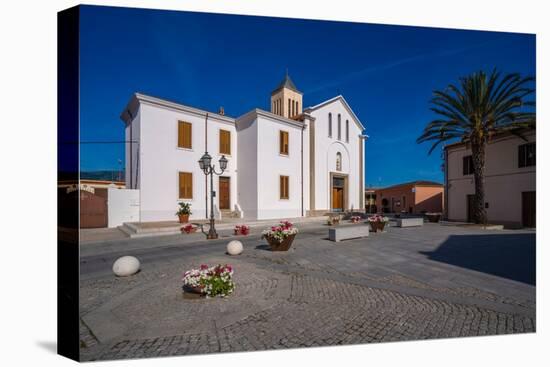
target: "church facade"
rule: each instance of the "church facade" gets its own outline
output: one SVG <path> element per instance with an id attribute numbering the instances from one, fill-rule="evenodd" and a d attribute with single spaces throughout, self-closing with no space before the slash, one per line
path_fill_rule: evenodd
<path id="1" fill-rule="evenodd" d="M 199 167 L 198 161 L 206 150 L 212 157 L 212 162 L 219 166 L 218 161 L 223 155 L 228 159 L 227 169 L 220 175 L 214 177 L 214 214 L 218 218 L 229 216 L 251 219 L 277 219 L 321 215 L 331 211 L 364 210 L 364 182 L 365 128 L 341 94 L 312 107 L 303 108 L 303 95 L 287 75 L 271 94 L 271 111 L 255 109 L 237 118 L 226 116 L 222 111 L 216 114 L 181 104 L 141 94 L 135 93 L 120 116 L 125 125 L 126 151 L 126 187 L 139 190 L 139 221 L 157 221 L 174 220 L 179 201 L 189 202 L 192 209 L 191 219 L 205 219 L 210 207 L 210 182 Z"/>

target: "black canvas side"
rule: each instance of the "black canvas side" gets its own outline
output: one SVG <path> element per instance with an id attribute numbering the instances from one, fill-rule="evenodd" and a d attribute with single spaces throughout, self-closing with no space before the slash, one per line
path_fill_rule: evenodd
<path id="1" fill-rule="evenodd" d="M 79 190 L 71 191 L 66 189 L 58 188 L 57 192 L 58 200 L 58 231 L 57 254 L 58 267 L 57 276 L 57 321 L 57 353 L 73 360 L 79 360 L 79 315 L 78 311 L 79 289 Z M 65 181 L 78 182 L 79 176 L 79 29 L 79 7 L 74 7 L 58 13 L 58 148 L 58 183 Z"/>

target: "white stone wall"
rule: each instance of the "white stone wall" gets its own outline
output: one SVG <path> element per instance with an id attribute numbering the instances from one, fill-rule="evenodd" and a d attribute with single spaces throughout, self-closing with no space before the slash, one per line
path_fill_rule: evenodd
<path id="1" fill-rule="evenodd" d="M 137 110 L 131 124 L 125 125 L 125 141 L 127 142 L 125 145 L 125 181 L 128 188 L 139 189 L 139 183 L 138 154 L 140 143 L 140 131 L 141 119 L 140 110 Z M 130 143 L 133 141 L 138 143 Z"/>
<path id="2" fill-rule="evenodd" d="M 301 128 L 275 119 L 259 116 L 257 120 L 258 132 L 258 149 L 257 153 L 258 159 L 258 219 L 287 218 L 301 217 L 302 213 L 301 206 L 302 189 L 301 178 Z M 282 130 L 289 133 L 289 156 L 279 154 L 279 132 Z M 289 176 L 289 199 L 280 199 L 280 175 Z M 304 182 L 304 205 L 310 194 Z M 304 165 L 309 156 L 304 155 Z M 304 176 L 308 175 L 304 168 Z M 306 136 L 303 138 L 305 144 Z M 304 215 L 306 210 L 304 206 Z"/>
<path id="3" fill-rule="evenodd" d="M 108 227 L 113 228 L 121 225 L 126 222 L 140 222 L 140 213 L 139 190 L 131 189 L 108 188 L 108 197 L 107 201 L 108 213 Z"/>
<path id="4" fill-rule="evenodd" d="M 238 198 L 245 218 L 261 219 L 290 218 L 305 216 L 309 206 L 309 131 L 306 125 L 302 137 L 302 129 L 299 123 L 265 113 L 257 113 L 253 111 L 237 119 L 236 123 L 239 143 L 239 189 Z M 281 155 L 279 151 L 279 134 L 281 130 L 289 133 L 289 156 Z M 289 176 L 289 199 L 280 199 L 280 175 Z M 302 175 L 302 151 L 303 153 L 303 178 Z M 303 180 L 303 195 L 302 192 L 302 178 Z"/>
<path id="5" fill-rule="evenodd" d="M 487 212 L 488 220 L 494 223 L 500 223 L 515 226 L 521 225 L 522 219 L 522 192 L 529 191 L 536 191 L 536 166 L 518 168 L 518 146 L 527 142 L 517 137 L 510 136 L 498 139 L 488 144 L 486 151 L 485 186 L 485 200 L 489 205 Z M 473 175 L 463 175 L 462 158 L 471 154 L 471 150 L 463 146 L 448 148 L 447 207 L 449 220 L 462 221 L 467 221 L 467 195 L 475 193 Z M 536 140 L 534 132 L 526 136 L 529 142 Z"/>
<path id="6" fill-rule="evenodd" d="M 236 122 L 238 134 L 238 140 L 241 144 L 238 144 L 238 173 L 239 177 L 238 186 L 238 203 L 242 209 L 244 218 L 256 219 L 258 212 L 258 173 L 257 166 L 258 158 L 257 154 L 258 148 L 258 131 L 255 116 L 248 119 Z"/>
<path id="7" fill-rule="evenodd" d="M 331 210 L 330 193 L 331 188 L 330 177 L 331 172 L 348 175 L 348 204 L 346 209 L 360 209 L 360 198 L 362 194 L 359 169 L 360 165 L 360 146 L 358 137 L 362 132 L 340 99 L 334 101 L 311 112 L 315 119 L 315 210 Z M 336 171 L 336 155 L 339 151 L 342 155 L 342 171 Z M 342 131 L 340 140 L 338 140 L 338 114 L 341 114 Z M 345 123 L 349 119 L 349 142 L 346 142 Z M 332 113 L 332 137 L 329 137 L 329 113 Z"/>
<path id="8" fill-rule="evenodd" d="M 141 112 L 140 147 L 140 163 L 141 221 L 155 221 L 174 220 L 179 200 L 191 203 L 192 214 L 190 219 L 202 219 L 206 217 L 206 201 L 205 176 L 199 167 L 198 161 L 207 149 L 217 166 L 219 158 L 219 129 L 231 130 L 231 156 L 226 156 L 229 162 L 227 169 L 223 175 L 231 178 L 231 193 L 230 198 L 232 207 L 237 201 L 237 181 L 236 166 L 238 153 L 236 131 L 234 123 L 221 120 L 215 116 L 209 116 L 207 125 L 208 131 L 208 147 L 205 146 L 205 115 L 180 111 L 148 104 L 143 102 L 140 108 Z M 178 200 L 178 184 L 179 172 L 193 172 L 193 199 Z M 178 148 L 178 120 L 182 120 L 192 124 L 192 149 Z M 214 179 L 214 190 L 218 192 L 218 175 Z M 218 194 L 213 204 L 218 206 Z M 208 192 L 210 188 L 210 182 L 208 182 Z"/>

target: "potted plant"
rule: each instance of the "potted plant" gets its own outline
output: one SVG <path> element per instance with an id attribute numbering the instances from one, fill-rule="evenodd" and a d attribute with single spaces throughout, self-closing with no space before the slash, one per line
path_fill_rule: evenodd
<path id="1" fill-rule="evenodd" d="M 295 237 L 298 232 L 297 228 L 295 228 L 291 222 L 287 221 L 281 221 L 278 226 L 273 226 L 269 229 L 262 232 L 262 238 L 265 238 L 268 243 L 273 251 L 286 251 L 290 248 Z"/>
<path id="2" fill-rule="evenodd" d="M 198 227 L 193 225 L 194 224 L 187 224 L 181 228 L 181 231 L 187 234 L 193 233 L 196 232 Z"/>
<path id="3" fill-rule="evenodd" d="M 182 279 L 183 284 L 182 289 L 186 292 L 196 293 L 206 297 L 206 298 L 218 296 L 225 297 L 231 294 L 234 290 L 235 286 L 232 278 L 233 270 L 230 265 L 217 265 L 213 267 L 209 267 L 205 264 L 202 264 L 199 269 L 192 269 L 184 273 Z"/>
<path id="4" fill-rule="evenodd" d="M 340 215 L 329 215 L 327 222 L 328 225 L 338 225 L 340 221 Z"/>
<path id="5" fill-rule="evenodd" d="M 360 219 L 361 221 L 361 216 L 351 216 L 350 219 L 351 223 L 359 223 Z"/>
<path id="6" fill-rule="evenodd" d="M 434 223 L 435 223 L 439 222 L 441 217 L 441 213 L 433 213 L 427 212 L 425 214 L 429 222 Z"/>
<path id="7" fill-rule="evenodd" d="M 389 220 L 389 218 L 388 217 L 377 214 L 368 217 L 368 222 L 373 232 L 383 231 L 386 224 Z"/>
<path id="8" fill-rule="evenodd" d="M 192 214 L 191 209 L 190 211 L 191 203 L 179 202 L 179 208 L 176 214 L 178 216 L 180 224 L 181 223 L 187 223 L 189 219 L 189 215 Z"/>
<path id="9" fill-rule="evenodd" d="M 234 228 L 234 235 L 248 235 L 250 230 L 250 227 L 246 225 L 236 225 Z"/>

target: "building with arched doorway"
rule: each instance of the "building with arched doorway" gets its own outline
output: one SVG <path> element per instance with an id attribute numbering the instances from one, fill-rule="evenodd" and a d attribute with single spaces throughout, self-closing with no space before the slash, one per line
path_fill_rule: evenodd
<path id="1" fill-rule="evenodd" d="M 192 218 L 206 218 L 210 206 L 209 185 L 197 162 L 206 150 L 216 163 L 223 155 L 229 160 L 226 172 L 214 179 L 214 210 L 218 218 L 227 215 L 255 219 L 287 218 L 322 215 L 329 211 L 364 210 L 364 176 L 365 128 L 342 95 L 337 96 L 313 106 L 304 108 L 302 93 L 287 74 L 272 92 L 270 98 L 270 112 L 256 108 L 236 118 L 221 113 L 212 113 L 193 107 L 141 94 L 134 94 L 120 117 L 125 122 L 126 140 L 137 142 L 126 149 L 126 186 L 140 191 L 140 221 L 173 220 L 179 201 L 192 204 Z"/>

